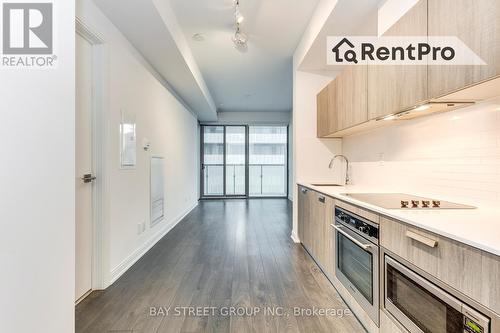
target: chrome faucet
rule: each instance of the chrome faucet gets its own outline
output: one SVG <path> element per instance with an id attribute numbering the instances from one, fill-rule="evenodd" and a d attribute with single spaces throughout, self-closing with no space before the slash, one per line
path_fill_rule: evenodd
<path id="1" fill-rule="evenodd" d="M 345 155 L 339 154 L 340 155 L 335 155 L 331 160 L 329 164 L 329 169 L 331 169 L 333 168 L 335 159 L 339 157 L 344 159 L 346 162 L 346 170 L 345 181 L 345 185 L 348 185 L 350 181 L 349 176 L 349 161 L 347 157 Z"/>

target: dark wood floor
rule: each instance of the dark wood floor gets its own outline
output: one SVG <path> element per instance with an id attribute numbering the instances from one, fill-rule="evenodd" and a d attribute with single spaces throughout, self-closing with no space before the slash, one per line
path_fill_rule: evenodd
<path id="1" fill-rule="evenodd" d="M 332 315 L 324 316 L 297 316 L 293 312 L 295 307 L 306 309 L 347 309 L 345 304 L 303 248 L 291 241 L 291 203 L 286 199 L 204 201 L 194 210 L 115 283 L 105 291 L 93 293 L 76 307 L 76 333 L 125 332 L 301 332 L 309 333 L 332 332 L 365 332 L 353 315 L 341 317 Z M 209 316 L 177 315 L 184 310 L 179 307 L 207 307 Z M 150 316 L 151 307 L 170 307 L 169 315 Z M 247 308 L 248 316 L 229 315 L 230 307 L 234 307 L 234 311 Z M 276 310 L 274 317 L 271 312 L 264 313 L 267 308 Z"/>

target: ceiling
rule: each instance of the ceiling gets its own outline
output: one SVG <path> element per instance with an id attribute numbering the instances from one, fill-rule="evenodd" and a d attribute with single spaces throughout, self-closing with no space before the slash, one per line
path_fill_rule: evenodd
<path id="1" fill-rule="evenodd" d="M 249 36 L 248 49 L 247 53 L 242 53 L 234 48 L 231 38 L 234 33 L 233 0 L 168 0 L 172 9 L 183 32 L 197 64 L 207 85 L 218 111 L 290 111 L 292 107 L 292 56 L 299 41 L 319 0 L 240 0 L 240 10 L 245 18 L 241 29 Z M 192 36 L 198 33 L 202 33 L 205 41 L 194 41 Z"/>
<path id="2" fill-rule="evenodd" d="M 303 71 L 319 73 L 326 75 L 335 76 L 345 67 L 337 65 L 327 65 L 327 36 L 377 36 L 378 18 L 378 9 L 385 0 L 339 0 L 332 11 L 318 34 L 299 67 Z"/>
<path id="3" fill-rule="evenodd" d="M 194 59 L 187 43 L 167 0 L 93 0 L 96 4 L 151 65 L 166 83 L 164 83 L 177 97 L 187 107 L 197 115 L 198 119 L 205 121 L 212 121 L 217 120 L 216 107 L 201 73 Z"/>

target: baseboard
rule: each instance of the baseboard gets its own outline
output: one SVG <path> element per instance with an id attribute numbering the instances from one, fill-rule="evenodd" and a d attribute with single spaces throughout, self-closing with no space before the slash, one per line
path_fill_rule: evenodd
<path id="1" fill-rule="evenodd" d="M 199 204 L 197 200 L 193 205 L 184 212 L 174 219 L 169 223 L 165 224 L 160 230 L 141 246 L 138 248 L 118 265 L 111 270 L 109 283 L 106 284 L 105 288 L 106 288 L 113 284 L 119 278 L 134 264 L 141 258 L 160 240 L 181 221 Z"/>
<path id="2" fill-rule="evenodd" d="M 300 243 L 300 239 L 298 237 L 295 232 L 292 231 L 291 236 L 291 237 L 295 244 L 296 243 Z"/>

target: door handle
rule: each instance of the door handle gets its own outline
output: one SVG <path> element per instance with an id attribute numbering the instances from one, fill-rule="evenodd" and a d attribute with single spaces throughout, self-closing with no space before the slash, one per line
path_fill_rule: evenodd
<path id="1" fill-rule="evenodd" d="M 360 242 L 343 230 L 339 227 L 333 224 L 330 225 L 335 229 L 341 234 L 350 240 L 357 245 L 365 250 L 369 250 L 372 246 L 371 244 L 364 244 Z"/>
<path id="2" fill-rule="evenodd" d="M 86 174 L 81 178 L 84 184 L 85 183 L 89 183 L 93 182 L 96 178 L 95 176 L 92 176 L 92 174 Z"/>
<path id="3" fill-rule="evenodd" d="M 319 196 L 318 199 L 319 202 L 324 203 L 325 203 L 325 199 L 326 200 L 324 196 Z"/>

